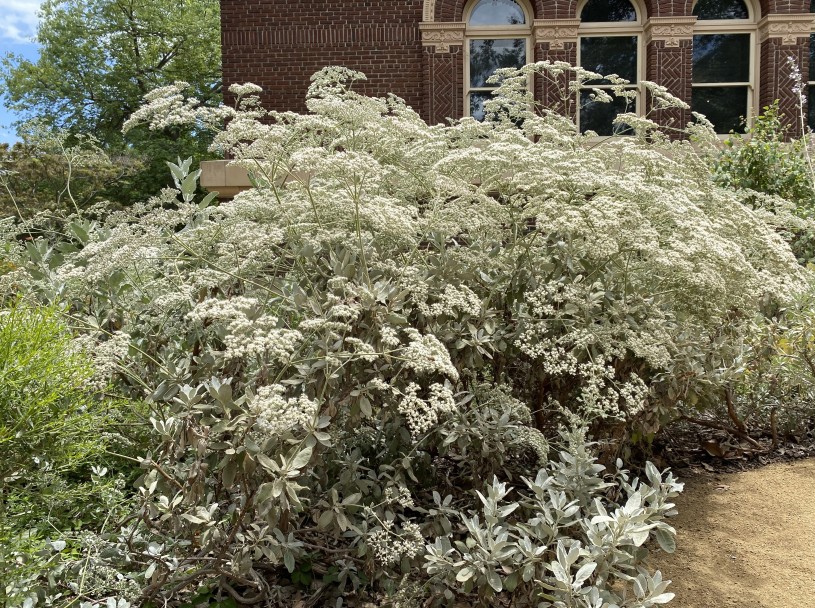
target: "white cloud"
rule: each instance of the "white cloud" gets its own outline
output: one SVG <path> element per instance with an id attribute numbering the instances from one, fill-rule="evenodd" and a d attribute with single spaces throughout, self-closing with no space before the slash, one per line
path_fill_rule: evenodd
<path id="1" fill-rule="evenodd" d="M 0 21 L 0 38 L 8 42 L 21 43 L 27 43 L 36 32 L 38 20 L 37 14 L 42 0 L 0 0 L 0 8 L 2 8 L 3 17 Z"/>

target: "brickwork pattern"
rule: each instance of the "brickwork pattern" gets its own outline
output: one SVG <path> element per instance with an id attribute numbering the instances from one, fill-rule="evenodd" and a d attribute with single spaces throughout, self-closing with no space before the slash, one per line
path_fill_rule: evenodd
<path id="1" fill-rule="evenodd" d="M 433 47 L 426 47 L 423 58 L 425 81 L 428 87 L 428 92 L 424 99 L 423 115 L 430 124 L 446 123 L 448 118 L 460 118 L 462 114 L 463 86 L 463 50 L 461 46 L 451 46 L 449 53 L 441 53 L 433 52 Z"/>
<path id="2" fill-rule="evenodd" d="M 422 18 L 423 0 L 392 0 L 376 2 L 361 0 L 338 0 L 332 3 L 303 0 L 221 0 L 221 16 L 224 84 L 252 82 L 263 87 L 262 102 L 267 109 L 305 111 L 304 99 L 312 74 L 327 65 L 342 65 L 365 72 L 369 79 L 355 88 L 361 92 L 372 95 L 385 95 L 391 92 L 403 97 L 414 108 L 422 108 L 425 90 L 422 63 L 423 52 L 418 25 Z"/>
<path id="3" fill-rule="evenodd" d="M 771 104 L 774 100 L 778 99 L 780 112 L 786 116 L 791 127 L 791 135 L 800 135 L 800 127 L 798 118 L 800 110 L 798 97 L 793 91 L 793 82 L 791 78 L 791 69 L 787 57 L 793 57 L 796 61 L 804 75 L 808 74 L 809 54 L 809 38 L 799 38 L 794 45 L 783 44 L 780 38 L 770 38 L 762 42 L 760 56 L 761 73 L 760 80 L 759 103 L 761 108 Z"/>
<path id="4" fill-rule="evenodd" d="M 692 90 L 692 40 L 680 40 L 679 46 L 669 47 L 662 40 L 655 40 L 648 45 L 646 79 L 660 84 L 666 87 L 671 94 L 690 104 Z M 688 123 L 691 118 L 690 110 L 670 109 L 654 111 L 653 118 L 660 124 L 678 127 Z M 651 100 L 646 100 L 647 107 L 651 108 Z"/>
<path id="5" fill-rule="evenodd" d="M 563 93 L 568 87 L 567 77 L 565 76 L 557 83 L 540 76 L 536 77 L 535 88 L 535 97 L 546 107 L 564 111 L 570 115 L 575 115 L 575 100 L 563 100 Z M 553 62 L 558 61 L 564 61 L 571 64 L 575 64 L 577 60 L 577 45 L 573 42 L 566 42 L 563 49 L 550 49 L 548 43 L 538 44 L 535 49 L 535 61 L 549 60 Z M 568 109 L 561 109 L 565 102 L 570 105 Z"/>
<path id="6" fill-rule="evenodd" d="M 331 3 L 302 0 L 221 0 L 224 84 L 253 82 L 264 87 L 263 102 L 268 109 L 303 111 L 305 94 L 312 74 L 326 65 L 342 65 L 365 72 L 369 80 L 356 88 L 365 94 L 382 95 L 392 92 L 402 97 L 431 123 L 445 122 L 447 118 L 458 118 L 463 114 L 464 54 L 460 41 L 446 48 L 423 44 L 420 27 L 426 7 L 436 23 L 461 22 L 467 0 L 335 0 Z M 761 43 L 758 100 L 762 107 L 779 97 L 782 110 L 790 115 L 797 115 L 797 101 L 791 91 L 786 56 L 795 56 L 804 74 L 808 73 L 809 39 L 787 35 L 786 43 L 776 34 Z M 665 85 L 672 93 L 687 101 L 691 99 L 692 41 L 688 36 L 670 45 L 655 35 L 646 48 L 646 78 Z M 535 20 L 576 19 L 579 0 L 529 0 Z M 646 18 L 690 17 L 694 0 L 640 0 Z M 808 14 L 810 0 L 758 0 L 761 16 Z M 577 47 L 573 39 L 565 41 L 563 49 L 551 49 L 548 42 L 538 42 L 534 49 L 535 60 L 560 60 L 575 63 Z M 561 100 L 556 87 L 539 77 L 534 84 L 535 97 L 546 105 Z M 688 118 L 688 112 L 664 111 L 657 116 L 660 122 L 675 121 L 681 124 Z"/>

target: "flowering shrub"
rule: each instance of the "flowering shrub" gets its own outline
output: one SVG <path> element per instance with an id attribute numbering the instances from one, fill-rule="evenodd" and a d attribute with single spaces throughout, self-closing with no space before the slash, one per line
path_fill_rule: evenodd
<path id="1" fill-rule="evenodd" d="M 129 124 L 230 121 L 214 142 L 249 171 L 256 186 L 223 205 L 195 197 L 197 174 L 186 161 L 170 166 L 177 186 L 132 209 L 71 218 L 54 237 L 7 245 L 0 289 L 66 302 L 101 378 L 129 398 L 149 401 L 154 445 L 142 458 L 133 515 L 114 532 L 92 538 L 100 581 L 115 567 L 141 590 L 117 595 L 122 602 L 237 601 L 242 603 L 390 605 L 493 603 L 497 594 L 519 606 L 638 607 L 667 603 L 666 582 L 642 568 L 649 537 L 670 551 L 672 530 L 664 521 L 679 485 L 648 466 L 645 482 L 631 481 L 618 465 L 607 474 L 586 450 L 585 433 L 604 438 L 603 462 L 609 466 L 631 438 L 649 438 L 682 407 L 718 408 L 730 380 L 738 331 L 764 309 L 805 289 L 805 273 L 771 224 L 712 181 L 705 159 L 690 144 L 668 140 L 648 118 L 623 115 L 633 136 L 601 142 L 579 134 L 570 120 L 531 105 L 524 85 L 530 71 L 587 79 L 595 76 L 563 64 L 545 63 L 506 73 L 487 120 L 428 126 L 399 98 L 367 98 L 352 91 L 359 74 L 331 67 L 315 75 L 308 99 L 309 115 L 261 111 L 252 84 L 237 88 L 239 107 L 210 111 L 184 99 L 182 83 L 153 93 Z M 676 104 L 658 86 L 651 89 L 658 106 Z M 702 121 L 692 129 L 697 140 L 713 137 Z M 549 462 L 550 441 L 563 445 L 558 461 Z"/>

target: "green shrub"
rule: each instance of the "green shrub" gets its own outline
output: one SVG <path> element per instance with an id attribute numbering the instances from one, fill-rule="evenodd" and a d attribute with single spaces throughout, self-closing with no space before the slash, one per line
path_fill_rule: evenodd
<path id="1" fill-rule="evenodd" d="M 16 299 L 0 311 L 0 450 L 3 454 L 0 470 L 0 604 L 11 606 L 51 598 L 55 603 L 62 595 L 53 580 L 80 580 L 68 573 L 65 566 L 70 561 L 80 562 L 83 556 L 77 554 L 76 536 L 82 530 L 98 529 L 123 513 L 125 478 L 104 453 L 112 444 L 120 448 L 123 442 L 116 439 L 111 424 L 117 415 L 110 400 L 102 399 L 92 384 L 95 370 L 89 354 L 79 347 L 66 323 L 62 311 L 54 307 L 38 307 Z M 51 577 L 50 590 L 46 578 Z"/>
<path id="2" fill-rule="evenodd" d="M 788 237 L 800 263 L 815 262 L 815 230 L 811 222 L 815 216 L 815 177 L 808 152 L 806 138 L 788 139 L 789 125 L 785 123 L 777 102 L 765 107 L 762 114 L 757 116 L 752 127 L 746 127 L 745 134 L 732 134 L 725 142 L 725 148 L 715 161 L 714 174 L 716 181 L 726 187 L 741 191 L 746 203 L 753 208 L 766 208 L 780 216 L 777 223 L 786 224 L 790 232 Z M 791 202 L 791 206 L 785 205 L 784 201 L 758 196 L 759 193 Z M 792 218 L 782 219 L 788 210 L 792 214 Z"/>
<path id="3" fill-rule="evenodd" d="M 23 478 L 47 462 L 56 470 L 76 467 L 79 462 L 87 459 L 101 448 L 95 436 L 94 394 L 87 386 L 94 372 L 88 356 L 76 348 L 71 333 L 54 308 L 35 308 L 20 301 L 0 311 L 0 450 L 5 455 L 0 464 L 0 479 Z"/>

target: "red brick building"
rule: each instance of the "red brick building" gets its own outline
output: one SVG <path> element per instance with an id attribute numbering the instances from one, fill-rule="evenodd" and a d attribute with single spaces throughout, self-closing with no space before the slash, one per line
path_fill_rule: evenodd
<path id="1" fill-rule="evenodd" d="M 644 111 L 640 80 L 654 80 L 710 118 L 720 133 L 739 128 L 740 116 L 753 116 L 760 108 L 778 98 L 787 116 L 797 116 L 798 99 L 794 93 L 787 57 L 792 57 L 815 86 L 815 68 L 810 72 L 812 0 L 336 0 L 332 2 L 293 0 L 221 0 L 224 84 L 253 82 L 264 87 L 263 103 L 270 109 L 303 110 L 310 74 L 327 65 L 342 65 L 365 72 L 369 76 L 363 92 L 380 95 L 392 92 L 402 97 L 431 124 L 468 115 L 481 116 L 483 98 L 491 93 L 486 79 L 494 68 L 550 59 L 567 61 L 605 74 L 614 72 L 628 79 L 638 94 L 636 111 Z M 610 134 L 611 119 L 622 106 L 592 104 L 586 91 L 578 118 L 582 128 Z M 532 83 L 537 99 L 546 101 L 551 92 L 542 80 Z"/>

